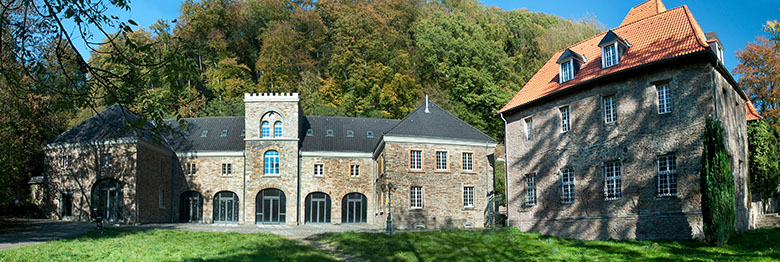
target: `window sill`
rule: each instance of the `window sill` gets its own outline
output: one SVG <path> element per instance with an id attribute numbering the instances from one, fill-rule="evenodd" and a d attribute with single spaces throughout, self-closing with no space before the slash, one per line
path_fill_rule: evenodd
<path id="1" fill-rule="evenodd" d="M 477 172 L 473 170 L 465 171 L 465 170 L 460 173 L 467 174 L 477 174 Z"/>
<path id="2" fill-rule="evenodd" d="M 473 207 L 463 207 L 462 210 L 465 211 L 473 211 L 476 209 Z"/>
<path id="3" fill-rule="evenodd" d="M 407 171 L 410 173 L 424 173 L 427 171 L 421 170 L 415 170 L 411 169 Z"/>
<path id="4" fill-rule="evenodd" d="M 421 207 L 411 207 L 413 208 L 409 208 L 408 211 L 414 212 L 418 212 L 423 210 L 423 208 Z"/>
<path id="5" fill-rule="evenodd" d="M 670 199 L 677 198 L 677 194 L 667 195 L 658 195 L 657 193 L 656 198 L 658 200 Z"/>
<path id="6" fill-rule="evenodd" d="M 619 198 L 606 198 L 603 200 L 608 201 L 617 201 L 622 200 L 622 197 L 617 197 Z"/>
<path id="7" fill-rule="evenodd" d="M 279 178 L 282 176 L 280 175 L 262 175 L 263 178 Z"/>
<path id="8" fill-rule="evenodd" d="M 451 173 L 451 171 L 449 170 L 434 170 L 434 173 Z"/>

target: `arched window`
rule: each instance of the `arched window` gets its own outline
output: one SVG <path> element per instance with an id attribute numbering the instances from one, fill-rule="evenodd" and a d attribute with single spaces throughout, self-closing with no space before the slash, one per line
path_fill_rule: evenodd
<path id="1" fill-rule="evenodd" d="M 342 223 L 367 223 L 367 200 L 366 196 L 360 193 L 351 193 L 342 198 Z"/>
<path id="2" fill-rule="evenodd" d="M 213 219 L 214 223 L 234 223 L 238 222 L 239 218 L 239 200 L 237 194 L 229 191 L 221 191 L 215 195 L 213 202 Z"/>
<path id="3" fill-rule="evenodd" d="M 280 121 L 276 121 L 274 125 L 274 137 L 282 137 L 282 122 Z"/>
<path id="4" fill-rule="evenodd" d="M 286 219 L 286 198 L 284 192 L 278 189 L 272 188 L 262 189 L 257 195 L 256 200 L 256 218 L 255 222 L 258 224 L 265 223 L 285 223 Z"/>
<path id="5" fill-rule="evenodd" d="M 180 207 L 180 222 L 187 222 L 194 223 L 202 221 L 202 207 L 203 199 L 200 193 L 193 191 L 187 191 L 182 193 L 180 198 L 181 202 Z"/>
<path id="6" fill-rule="evenodd" d="M 310 193 L 306 198 L 305 203 L 305 223 L 331 223 L 331 200 L 329 195 L 325 193 L 319 192 Z"/>
<path id="7" fill-rule="evenodd" d="M 269 122 L 265 121 L 266 122 L 262 122 L 262 131 L 261 136 L 262 138 L 266 138 L 270 137 L 270 126 Z"/>
<path id="8" fill-rule="evenodd" d="M 264 153 L 264 167 L 265 171 L 264 174 L 267 175 L 278 175 L 279 173 L 279 153 L 274 150 L 270 150 Z"/>

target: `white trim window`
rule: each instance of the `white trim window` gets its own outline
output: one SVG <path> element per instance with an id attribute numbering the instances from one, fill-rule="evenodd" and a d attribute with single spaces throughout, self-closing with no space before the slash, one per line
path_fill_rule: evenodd
<path id="1" fill-rule="evenodd" d="M 561 126 L 561 132 L 564 133 L 569 132 L 570 128 L 570 121 L 569 106 L 567 106 L 559 108 L 560 112 Z"/>
<path id="2" fill-rule="evenodd" d="M 464 187 L 463 194 L 463 199 L 464 207 L 469 208 L 473 208 L 474 206 L 474 188 L 473 186 L 471 187 Z"/>
<path id="3" fill-rule="evenodd" d="M 525 177 L 526 182 L 525 186 L 526 186 L 525 190 L 524 205 L 529 206 L 535 206 L 537 203 L 536 180 L 536 175 L 534 174 L 527 174 Z"/>
<path id="4" fill-rule="evenodd" d="M 410 150 L 410 166 L 409 164 L 410 169 L 415 170 L 422 170 L 422 151 L 420 150 Z"/>
<path id="5" fill-rule="evenodd" d="M 571 59 L 567 61 L 560 64 L 560 73 L 559 71 L 560 79 L 560 83 L 563 83 L 572 80 L 574 77 L 573 63 L 573 59 Z"/>
<path id="6" fill-rule="evenodd" d="M 606 124 L 615 123 L 616 121 L 615 102 L 615 98 L 614 94 L 609 96 L 605 96 L 602 98 L 603 102 L 604 114 L 604 120 Z"/>
<path id="7" fill-rule="evenodd" d="M 675 155 L 671 154 L 672 155 L 666 155 L 658 156 L 657 164 L 658 168 L 658 177 L 657 181 L 658 189 L 658 197 L 671 197 L 677 195 L 677 182 L 676 163 L 676 159 Z"/>
<path id="8" fill-rule="evenodd" d="M 533 119 L 530 117 L 525 119 L 526 131 L 526 135 L 527 141 L 531 141 L 533 138 Z"/>
<path id="9" fill-rule="evenodd" d="M 410 207 L 412 208 L 416 208 L 418 209 L 423 207 L 422 196 L 422 187 L 420 186 L 412 186 L 410 189 Z"/>
<path id="10" fill-rule="evenodd" d="M 621 164 L 620 161 L 614 161 L 610 162 L 604 162 L 604 190 L 605 200 L 618 200 L 622 198 Z"/>
<path id="11" fill-rule="evenodd" d="M 232 173 L 232 164 L 230 163 L 222 163 L 222 176 L 230 176 Z"/>
<path id="12" fill-rule="evenodd" d="M 672 110 L 671 103 L 670 85 L 667 83 L 662 84 L 657 86 L 658 102 L 658 113 L 661 114 L 671 113 Z"/>
<path id="13" fill-rule="evenodd" d="M 324 172 L 324 168 L 323 164 L 314 164 L 314 176 L 323 176 Z"/>
<path id="14" fill-rule="evenodd" d="M 602 63 L 603 67 L 601 68 L 605 68 L 618 64 L 619 60 L 618 47 L 618 42 L 616 41 L 611 44 L 603 47 L 602 48 Z"/>
<path id="15" fill-rule="evenodd" d="M 186 166 L 186 174 L 190 176 L 195 175 L 196 171 L 196 164 L 194 163 L 187 163 Z"/>
<path id="16" fill-rule="evenodd" d="M 282 137 L 282 127 L 283 125 L 281 121 L 278 121 L 274 123 L 274 136 L 275 138 L 279 138 Z"/>
<path id="17" fill-rule="evenodd" d="M 560 170 L 561 176 L 561 199 L 562 203 L 575 203 L 574 185 L 575 183 L 573 170 L 570 168 L 564 168 Z"/>
<path id="18" fill-rule="evenodd" d="M 473 153 L 469 152 L 463 152 L 462 155 L 463 164 L 462 169 L 465 171 L 473 171 Z"/>
<path id="19" fill-rule="evenodd" d="M 441 171 L 445 171 L 448 169 L 447 166 L 447 152 L 445 151 L 436 151 L 436 170 Z"/>
<path id="20" fill-rule="evenodd" d="M 359 177 L 360 173 L 360 166 L 358 165 L 351 165 L 350 168 L 350 176 L 353 177 Z"/>
<path id="21" fill-rule="evenodd" d="M 269 138 L 270 136 L 270 123 L 266 121 L 263 121 L 261 125 L 261 137 L 264 138 Z"/>

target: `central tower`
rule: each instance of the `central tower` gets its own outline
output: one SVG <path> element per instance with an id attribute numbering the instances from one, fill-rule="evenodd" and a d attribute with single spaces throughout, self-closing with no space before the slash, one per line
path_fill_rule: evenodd
<path id="1" fill-rule="evenodd" d="M 246 223 L 271 224 L 296 224 L 298 213 L 296 205 L 298 197 L 299 122 L 301 117 L 300 113 L 299 98 L 297 93 L 280 94 L 245 94 L 245 119 L 246 197 L 245 218 Z"/>

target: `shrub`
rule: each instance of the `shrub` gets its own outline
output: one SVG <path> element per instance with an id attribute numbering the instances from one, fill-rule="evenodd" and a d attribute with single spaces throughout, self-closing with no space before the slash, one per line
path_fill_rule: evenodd
<path id="1" fill-rule="evenodd" d="M 705 133 L 703 139 L 703 147 L 701 177 L 702 208 L 704 227 L 704 233 L 708 242 L 713 245 L 722 245 L 726 243 L 734 230 L 735 208 L 735 193 L 734 182 L 729 165 L 729 159 L 723 139 L 723 131 L 721 123 L 719 119 L 714 120 L 709 115 L 706 120 Z"/>
<path id="2" fill-rule="evenodd" d="M 759 194 L 762 200 L 766 200 L 772 197 L 776 194 L 778 185 L 780 181 L 780 175 L 778 171 L 777 141 L 774 130 L 766 121 L 761 120 L 748 123 L 749 161 L 749 171 L 751 192 Z"/>

